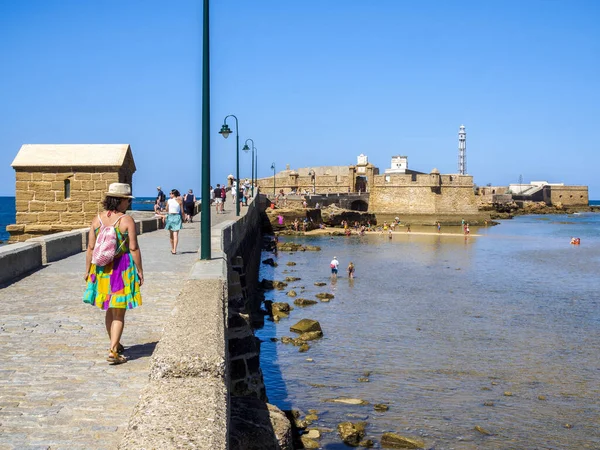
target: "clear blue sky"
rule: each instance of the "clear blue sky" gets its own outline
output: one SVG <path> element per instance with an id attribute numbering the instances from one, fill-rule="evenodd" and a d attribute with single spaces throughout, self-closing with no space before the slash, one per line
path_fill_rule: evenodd
<path id="1" fill-rule="evenodd" d="M 383 171 L 394 154 L 408 155 L 409 168 L 426 172 L 436 167 L 443 173 L 457 173 L 457 128 L 463 123 L 467 130 L 467 170 L 478 184 L 506 185 L 522 179 L 589 185 L 591 199 L 600 199 L 600 142 L 600 1 L 518 0 L 488 1 L 330 0 L 275 1 L 220 0 L 211 2 L 212 184 L 235 172 L 235 135 L 225 140 L 217 133 L 227 113 L 239 117 L 241 147 L 246 138 L 254 139 L 259 155 L 259 176 L 269 176 L 272 161 L 279 168 L 354 164 L 360 152 Z M 200 190 L 202 1 L 42 0 L 0 0 L 0 195 L 14 195 L 14 172 L 10 165 L 22 143 L 130 143 L 138 169 L 134 177 L 134 195 L 153 196 L 159 183 L 164 189 Z M 250 156 L 241 152 L 241 177 L 250 177 Z"/>

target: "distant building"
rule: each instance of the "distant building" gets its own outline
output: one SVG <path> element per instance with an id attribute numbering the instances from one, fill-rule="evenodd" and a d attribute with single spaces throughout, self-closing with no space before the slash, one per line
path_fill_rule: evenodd
<path id="1" fill-rule="evenodd" d="M 548 205 L 556 206 L 561 205 L 565 207 L 580 207 L 589 205 L 588 187 L 577 185 L 566 185 L 563 183 L 550 183 L 546 181 L 533 181 L 528 184 L 509 184 L 509 191 L 512 195 L 513 200 L 518 201 L 531 201 L 544 202 Z"/>
<path id="2" fill-rule="evenodd" d="M 23 241 L 30 238 L 53 233 L 86 227 L 102 209 L 101 203 L 110 183 L 117 182 L 131 184 L 133 174 L 136 170 L 130 146 L 126 144 L 80 144 L 58 145 L 27 145 L 22 146 L 11 165 L 15 169 L 16 224 L 7 226 L 11 242 Z"/>
<path id="3" fill-rule="evenodd" d="M 407 156 L 393 156 L 391 159 L 391 168 L 385 170 L 385 174 L 392 173 L 406 173 L 407 169 L 408 169 Z"/>

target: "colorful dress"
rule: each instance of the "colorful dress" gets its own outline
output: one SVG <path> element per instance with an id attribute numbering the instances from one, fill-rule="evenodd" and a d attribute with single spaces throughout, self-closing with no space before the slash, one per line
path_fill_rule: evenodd
<path id="1" fill-rule="evenodd" d="M 87 286 L 83 296 L 83 302 L 105 310 L 112 308 L 132 309 L 143 304 L 142 303 L 138 273 L 129 249 L 129 242 L 128 233 L 121 233 L 118 227 L 115 227 L 117 238 L 117 254 L 112 262 L 103 267 L 92 263 L 87 279 Z M 97 237 L 100 226 L 94 230 Z"/>

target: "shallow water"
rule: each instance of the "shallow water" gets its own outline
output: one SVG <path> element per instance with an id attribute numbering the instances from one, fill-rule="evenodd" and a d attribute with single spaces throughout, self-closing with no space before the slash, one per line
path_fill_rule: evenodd
<path id="1" fill-rule="evenodd" d="M 600 262 L 600 214 L 582 214 L 566 216 L 529 216 L 503 222 L 500 226 L 470 230 L 479 237 L 395 234 L 391 241 L 384 235 L 344 238 L 292 238 L 293 241 L 320 245 L 322 252 L 279 253 L 277 269 L 263 265 L 261 277 L 282 280 L 287 276 L 299 276 L 303 280 L 291 283 L 285 291 L 267 291 L 267 300 L 294 302 L 285 292 L 294 288 L 300 297 L 313 299 L 317 292 L 330 292 L 336 296 L 331 302 L 296 309 L 278 324 L 268 321 L 256 335 L 262 339 L 261 360 L 270 402 L 283 409 L 318 410 L 319 419 L 313 426 L 334 429 L 341 421 L 368 421 L 367 437 L 378 441 L 385 430 L 423 439 L 429 449 L 561 449 L 600 448 L 600 280 L 597 275 Z M 318 319 L 325 335 L 322 340 L 312 342 L 309 352 L 299 353 L 298 348 L 269 340 L 294 335 L 288 328 L 302 318 Z M 351 260 L 356 264 L 356 279 L 350 280 L 342 269 L 337 280 L 330 279 L 329 262 L 335 254 L 343 270 Z M 324 449 L 346 448 L 335 431 L 324 433 L 320 443 Z M 364 406 L 341 405 L 322 401 L 339 397 L 361 398 L 371 403 Z M 373 403 L 388 403 L 390 410 L 382 413 L 373 411 Z M 582 245 L 578 247 L 568 244 L 571 236 L 580 236 Z M 473 429 L 479 425 L 494 434 L 488 437 Z M 357 381 L 369 371 L 368 383 Z M 320 288 L 313 285 L 316 280 L 328 283 Z M 295 261 L 297 266 L 286 266 L 287 261 Z"/>

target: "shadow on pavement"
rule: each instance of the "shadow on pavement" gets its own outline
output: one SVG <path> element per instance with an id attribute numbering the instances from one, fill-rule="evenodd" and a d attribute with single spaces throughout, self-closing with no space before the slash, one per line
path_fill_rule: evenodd
<path id="1" fill-rule="evenodd" d="M 125 349 L 125 354 L 129 360 L 135 360 L 140 358 L 147 357 L 151 356 L 158 342 L 157 341 L 143 344 L 134 345 Z"/>

